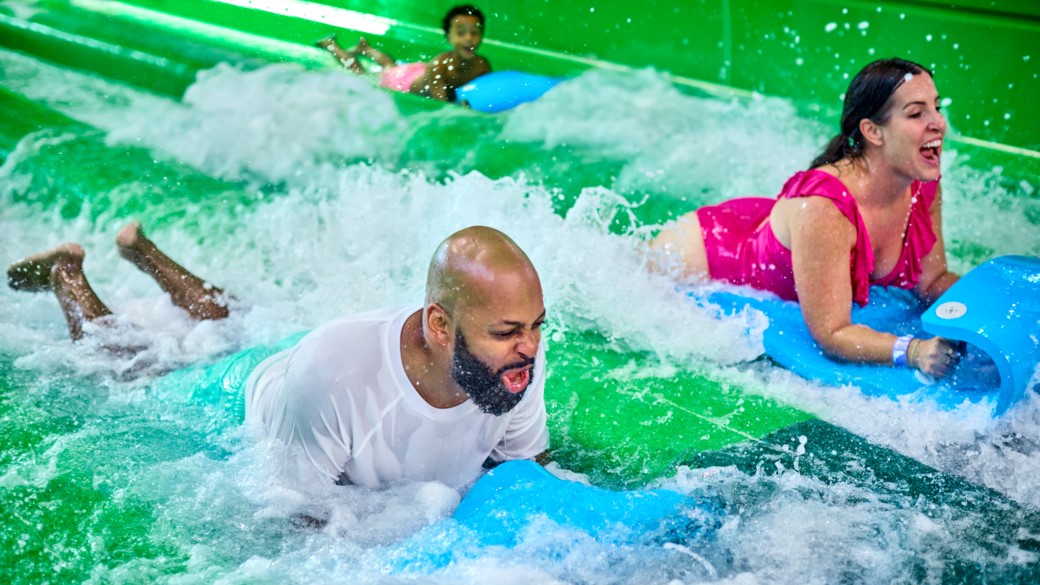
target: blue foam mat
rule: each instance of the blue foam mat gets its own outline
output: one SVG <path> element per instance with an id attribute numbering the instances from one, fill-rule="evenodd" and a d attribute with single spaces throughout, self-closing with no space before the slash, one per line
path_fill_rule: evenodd
<path id="1" fill-rule="evenodd" d="M 953 374 L 939 380 L 931 380 L 915 370 L 837 361 L 826 357 L 810 336 L 798 304 L 773 297 L 765 298 L 718 292 L 704 298 L 689 292 L 695 302 L 717 305 L 727 314 L 749 307 L 762 311 L 770 320 L 763 339 L 766 354 L 782 366 L 806 378 L 834 386 L 855 385 L 867 395 L 932 400 L 942 408 L 951 409 L 968 402 L 987 401 L 992 407 L 992 414 L 998 417 L 1024 395 L 1030 378 L 1040 359 L 1040 259 L 1017 256 L 1007 256 L 991 260 L 966 274 L 926 311 L 911 293 L 900 289 L 872 288 L 868 306 L 852 308 L 852 322 L 899 335 L 911 334 L 920 337 L 939 336 L 968 343 L 968 353 Z M 939 318 L 934 312 L 943 307 L 956 307 L 960 318 Z M 971 308 L 961 313 L 960 306 Z"/>
<path id="2" fill-rule="evenodd" d="M 537 99 L 565 79 L 513 71 L 502 71 L 486 74 L 459 88 L 456 92 L 458 102 L 467 104 L 474 110 L 490 113 L 500 112 Z"/>
<path id="3" fill-rule="evenodd" d="M 664 489 L 615 491 L 559 479 L 533 461 L 519 460 L 504 463 L 486 473 L 468 492 L 450 519 L 441 520 L 387 551 L 391 571 L 430 572 L 464 558 L 474 558 L 491 547 L 514 548 L 531 530 L 545 526 L 546 522 L 561 528 L 560 541 L 580 534 L 606 545 L 633 545 L 669 542 L 689 543 L 710 537 L 721 524 L 722 513 L 719 507 L 708 501 L 699 501 L 687 495 Z M 566 541 L 553 550 L 565 549 Z"/>

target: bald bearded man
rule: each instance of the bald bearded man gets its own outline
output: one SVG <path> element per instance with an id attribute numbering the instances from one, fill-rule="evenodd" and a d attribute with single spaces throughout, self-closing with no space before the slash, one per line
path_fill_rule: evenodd
<path id="1" fill-rule="evenodd" d="M 540 333 L 546 314 L 538 274 L 525 253 L 508 236 L 488 227 L 470 227 L 452 235 L 439 245 L 429 265 L 425 305 L 385 309 L 338 319 L 311 332 L 295 346 L 260 363 L 246 384 L 246 419 L 298 451 L 323 474 L 338 483 L 378 487 L 401 481 L 436 481 L 459 488 L 477 479 L 486 462 L 538 458 L 549 447 L 544 400 L 545 355 Z"/>

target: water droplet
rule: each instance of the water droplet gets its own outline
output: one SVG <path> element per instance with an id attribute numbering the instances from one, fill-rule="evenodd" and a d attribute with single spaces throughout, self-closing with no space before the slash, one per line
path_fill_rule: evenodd
<path id="1" fill-rule="evenodd" d="M 837 23 L 833 22 L 831 22 L 826 24 L 824 28 L 825 32 L 830 32 L 834 31 L 837 27 Z"/>
<path id="2" fill-rule="evenodd" d="M 1011 113 L 1005 113 L 1004 115 L 1004 119 L 1007 120 L 1009 120 L 1011 117 Z"/>
<path id="3" fill-rule="evenodd" d="M 864 30 L 870 27 L 869 22 L 866 21 L 862 21 L 857 25 L 860 30 Z"/>
<path id="4" fill-rule="evenodd" d="M 933 37 L 931 34 L 929 34 L 925 36 L 925 40 L 929 42 L 932 41 Z"/>
<path id="5" fill-rule="evenodd" d="M 798 57 L 795 61 L 796 65 L 801 66 L 804 64 L 804 60 L 802 57 Z"/>

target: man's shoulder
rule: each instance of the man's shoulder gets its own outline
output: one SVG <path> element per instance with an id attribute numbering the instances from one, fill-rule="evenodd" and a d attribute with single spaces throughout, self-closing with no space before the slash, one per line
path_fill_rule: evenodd
<path id="1" fill-rule="evenodd" d="M 321 325 L 308 334 L 304 339 L 334 335 L 340 335 L 364 331 L 385 326 L 389 326 L 405 313 L 409 314 L 417 308 L 410 305 L 399 305 L 370 310 L 338 317 Z"/>
<path id="2" fill-rule="evenodd" d="M 326 323 L 302 338 L 296 346 L 289 350 L 285 360 L 286 391 L 295 396 L 313 396 L 320 400 L 331 391 L 339 392 L 360 387 L 374 387 L 395 357 L 393 339 L 399 339 L 399 330 L 395 327 L 416 309 L 412 306 L 399 306 L 345 316 Z"/>
<path id="3" fill-rule="evenodd" d="M 395 338 L 391 330 L 416 309 L 410 305 L 393 306 L 339 317 L 318 327 L 303 337 L 293 350 L 293 361 L 299 362 L 304 361 L 334 359 L 338 362 L 346 363 L 360 361 L 355 359 L 346 359 L 361 353 L 371 353 L 382 346 L 383 342 Z"/>

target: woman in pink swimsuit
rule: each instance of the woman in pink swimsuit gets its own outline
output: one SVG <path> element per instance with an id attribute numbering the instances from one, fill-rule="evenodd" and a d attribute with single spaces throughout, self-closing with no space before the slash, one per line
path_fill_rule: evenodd
<path id="1" fill-rule="evenodd" d="M 930 70 L 902 59 L 886 59 L 869 64 L 854 78 L 846 94 L 840 132 L 806 171 L 797 173 L 787 181 L 778 197 L 735 199 L 689 213 L 665 228 L 651 244 L 655 269 L 674 271 L 681 280 L 694 281 L 707 277 L 774 292 L 782 298 L 799 302 L 810 333 L 828 356 L 849 361 L 913 367 L 933 376 L 945 376 L 961 357 L 957 347 L 947 339 L 899 337 L 850 322 L 851 303 L 867 304 L 870 285 L 895 286 L 911 290 L 926 303 L 935 300 L 959 278 L 948 270 L 941 221 L 940 157 L 946 125 Z"/>

